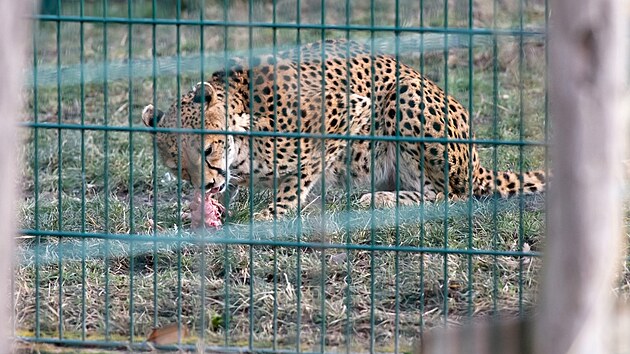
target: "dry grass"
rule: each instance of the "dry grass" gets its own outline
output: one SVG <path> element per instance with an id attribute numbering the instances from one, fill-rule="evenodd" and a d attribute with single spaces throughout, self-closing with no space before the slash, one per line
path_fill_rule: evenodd
<path id="1" fill-rule="evenodd" d="M 103 242 L 87 240 L 85 283 L 82 274 L 82 241 L 64 241 L 63 290 L 59 291 L 59 267 L 56 263 L 40 266 L 40 298 L 44 292 L 46 301 L 41 307 L 40 329 L 49 336 L 57 333 L 59 301 L 63 302 L 63 323 L 67 339 L 81 332 L 83 286 L 86 292 L 86 325 L 88 334 L 103 335 L 105 300 L 109 301 L 111 333 L 120 336 L 129 335 L 130 282 L 133 281 L 133 320 L 138 340 L 149 332 L 155 315 L 161 324 L 175 322 L 181 312 L 183 322 L 198 334 L 204 317 L 206 343 L 219 344 L 228 336 L 230 345 L 246 344 L 251 326 L 254 330 L 256 347 L 262 347 L 275 340 L 279 347 L 291 347 L 296 341 L 298 312 L 301 320 L 300 337 L 305 349 L 317 345 L 324 333 L 327 347 L 344 345 L 343 336 L 349 329 L 353 337 L 352 347 L 364 349 L 369 340 L 373 320 L 376 345 L 382 350 L 390 349 L 397 330 L 401 346 L 406 348 L 421 331 L 420 324 L 431 327 L 442 323 L 446 305 L 449 321 L 456 323 L 471 315 L 484 316 L 496 311 L 513 312 L 529 307 L 534 299 L 536 282 L 534 276 L 540 264 L 539 259 L 482 255 L 468 256 L 457 252 L 469 250 L 468 243 L 478 250 L 519 251 L 513 220 L 518 220 L 516 204 L 498 206 L 507 213 L 497 218 L 498 231 L 488 227 L 493 218 L 492 207 L 481 201 L 472 205 L 476 211 L 471 235 L 467 231 L 468 218 L 461 214 L 447 219 L 448 246 L 454 254 L 441 255 L 444 222 L 435 216 L 444 211 L 429 205 L 426 214 L 435 217 L 423 224 L 406 222 L 399 227 L 367 227 L 372 219 L 349 218 L 352 233 L 344 232 L 343 222 L 330 222 L 325 231 L 306 227 L 302 240 L 310 245 L 302 248 L 235 245 L 224 247 L 216 245 L 201 246 L 185 243 L 179 248 L 172 244 L 159 243 L 157 255 L 151 252 L 152 243 L 136 243 L 132 251 L 125 243 L 111 242 L 107 266 L 93 249 L 104 246 Z M 19 322 L 22 328 L 33 328 L 34 309 L 33 267 L 21 267 L 17 276 L 21 308 Z M 528 243 L 540 246 L 540 199 L 528 200 L 528 214 L 524 235 L 536 235 Z M 370 246 L 397 245 L 411 247 L 423 245 L 437 249 L 425 253 L 366 250 Z M 55 260 L 56 241 L 41 248 L 42 261 Z M 352 243 L 364 247 L 356 251 L 339 248 L 322 249 L 318 246 L 343 246 L 349 235 Z M 281 233 L 280 241 L 295 241 L 295 236 Z M 104 295 L 106 272 L 109 278 L 108 296 Z M 156 280 L 158 293 L 152 292 Z M 200 296 L 202 286 L 206 300 Z M 298 280 L 302 290 L 298 296 Z M 381 215 L 376 223 L 386 219 Z"/>
<path id="2" fill-rule="evenodd" d="M 251 234 L 259 244 L 248 246 L 250 196 L 244 192 L 234 201 L 229 227 L 203 241 L 203 235 L 188 233 L 188 222 L 180 219 L 192 190 L 186 185 L 180 186 L 165 176 L 166 170 L 156 161 L 150 134 L 141 133 L 43 129 L 24 129 L 21 223 L 22 229 L 121 234 L 122 240 L 43 237 L 20 239 L 20 264 L 15 273 L 16 328 L 19 335 L 32 336 L 38 327 L 43 337 L 129 340 L 141 342 L 153 326 L 181 321 L 195 335 L 185 341 L 194 345 L 202 335 L 208 345 L 247 346 L 251 335 L 253 348 L 279 348 L 325 350 L 346 346 L 359 351 L 367 349 L 372 338 L 376 350 L 406 349 L 422 330 L 448 322 L 458 323 L 470 317 L 526 311 L 535 302 L 539 258 L 465 253 L 471 250 L 509 252 L 542 249 L 544 229 L 544 199 L 536 197 L 499 202 L 484 200 L 447 206 L 437 203 L 403 213 L 398 223 L 392 213 L 375 216 L 355 211 L 356 190 L 348 201 L 343 191 L 333 190 L 313 201 L 303 212 L 307 216 L 298 248 L 295 220 L 275 233 L 258 224 Z M 137 127 L 142 106 L 155 100 L 163 108 L 200 78 L 198 59 L 201 35 L 197 26 L 182 26 L 178 44 L 185 59 L 180 80 L 163 67 L 165 75 L 151 76 L 152 26 L 107 25 L 107 59 L 113 65 L 105 88 L 99 66 L 104 58 L 103 25 L 85 24 L 83 46 L 87 68 L 92 68 L 81 98 L 81 86 L 69 75 L 49 80 L 45 69 L 55 67 L 58 53 L 69 72 L 80 62 L 79 24 L 62 23 L 60 47 L 56 47 L 56 24 L 40 23 L 37 28 L 37 63 L 42 68 L 36 91 L 27 91 L 29 106 L 23 121 Z M 474 48 L 471 68 L 467 49 L 452 49 L 446 57 L 440 52 L 424 56 L 423 70 L 467 106 L 472 98 L 474 128 L 479 139 L 543 141 L 544 137 L 544 49 L 538 41 L 526 41 L 520 67 L 517 37 L 500 37 L 496 54 L 488 45 Z M 248 48 L 247 29 L 235 28 L 205 27 L 203 52 L 221 55 L 223 49 L 240 50 Z M 520 150 L 515 146 L 480 146 L 482 161 L 489 167 L 519 169 Z M 174 26 L 155 27 L 157 57 L 166 59 L 177 54 L 177 34 Z M 497 27 L 512 28 L 518 19 L 511 2 L 503 1 L 497 9 Z M 543 167 L 544 149 L 525 147 L 522 161 L 524 169 Z M 542 27 L 544 14 L 540 5 L 527 1 L 525 27 Z M 336 2 L 326 3 L 326 24 L 345 24 L 344 8 Z M 301 15 L 303 23 L 321 22 L 320 3 L 304 1 Z M 425 25 L 440 26 L 445 22 L 438 2 L 425 5 Z M 278 1 L 278 22 L 294 22 L 296 12 L 292 1 Z M 370 24 L 369 8 L 359 1 L 352 9 L 351 24 Z M 376 25 L 393 25 L 395 20 L 391 6 L 377 3 Z M 246 1 L 233 2 L 227 18 L 236 21 L 248 21 Z M 492 10 L 475 3 L 476 26 L 492 24 Z M 254 21 L 270 21 L 270 2 L 255 2 Z M 253 47 L 270 46 L 272 30 L 255 30 Z M 223 20 L 221 5 L 206 0 L 206 19 Z M 465 12 L 449 10 L 449 26 L 467 27 Z M 295 44 L 296 30 L 277 30 L 278 45 Z M 253 211 L 259 210 L 269 197 L 269 191 L 251 195 Z M 151 17 L 149 2 L 137 1 L 134 16 Z M 127 16 L 126 4 L 112 1 L 109 16 Z M 302 42 L 321 39 L 320 31 L 302 30 Z M 183 18 L 198 18 L 198 8 L 186 2 Z M 401 2 L 405 14 L 418 14 L 417 2 Z M 308 226 L 326 209 L 326 228 Z M 420 68 L 420 57 L 408 53 L 400 59 Z M 134 63 L 132 83 L 127 76 L 130 41 Z M 418 16 L 399 21 L 405 26 L 419 26 Z M 168 1 L 156 16 L 172 17 Z M 100 16 L 100 10 L 88 3 L 86 14 Z M 344 37 L 343 31 L 328 31 L 327 38 Z M 628 294 L 627 271 L 619 293 Z M 366 38 L 370 32 L 353 32 L 351 38 Z M 152 243 L 153 227 L 164 238 Z M 77 14 L 71 2 L 63 13 Z M 378 38 L 392 38 L 390 33 L 377 32 Z M 285 242 L 274 247 L 265 242 L 271 240 Z M 458 0 L 451 7 L 465 9 Z M 124 239 L 124 235 L 135 235 L 136 240 Z M 408 247 L 397 253 L 395 246 Z"/>

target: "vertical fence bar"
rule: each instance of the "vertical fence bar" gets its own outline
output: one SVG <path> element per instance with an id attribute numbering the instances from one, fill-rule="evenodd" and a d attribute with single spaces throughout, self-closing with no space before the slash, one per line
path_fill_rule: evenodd
<path id="1" fill-rule="evenodd" d="M 370 223 L 370 245 L 375 246 L 375 222 L 374 212 L 375 200 L 374 196 L 375 188 L 375 151 L 376 143 L 373 139 L 376 133 L 375 124 L 376 117 L 375 114 L 375 61 L 375 34 L 372 29 L 370 32 L 370 52 L 371 56 L 370 65 L 370 77 L 371 83 L 370 87 L 371 93 L 370 136 L 373 140 L 370 140 L 370 194 L 371 192 L 370 209 L 371 214 Z M 369 251 L 370 259 L 370 332 L 369 336 L 370 340 L 369 347 L 370 352 L 375 352 L 375 311 L 375 296 L 376 286 L 375 281 L 376 257 L 374 249 Z M 375 0 L 370 0 L 370 27 L 375 28 Z"/>
<path id="2" fill-rule="evenodd" d="M 519 24 L 518 47 L 518 66 L 519 110 L 519 142 L 523 142 L 525 138 L 524 123 L 524 112 L 525 108 L 524 103 L 523 84 L 525 71 L 524 70 L 524 4 L 524 0 L 518 0 Z M 519 211 L 518 234 L 518 250 L 523 253 L 524 243 L 524 215 L 525 199 L 523 198 L 524 146 L 519 144 L 518 166 L 519 178 L 519 191 L 518 195 L 519 201 L 518 213 Z M 525 257 L 518 257 L 519 264 L 518 279 L 518 305 L 520 317 L 524 315 L 523 300 L 523 283 L 524 263 Z"/>
<path id="3" fill-rule="evenodd" d="M 151 202 L 152 210 L 151 217 L 153 221 L 152 223 L 150 232 L 152 236 L 157 237 L 157 231 L 158 220 L 157 211 L 158 189 L 158 179 L 157 175 L 158 167 L 158 157 L 157 134 L 152 134 L 151 138 L 152 160 L 152 204 Z M 152 87 L 152 98 L 154 107 L 159 107 L 157 97 L 157 71 L 156 34 L 155 11 L 155 0 L 152 0 L 151 5 L 151 18 L 153 21 L 151 24 L 151 65 L 152 75 L 151 79 Z M 157 315 L 155 312 L 152 321 L 152 326 L 157 327 Z M 155 296 L 157 285 L 154 278 L 153 294 L 155 299 Z M 154 109 L 154 121 L 157 122 L 157 109 Z M 158 257 L 154 249 L 152 255 L 154 260 Z M 154 262 L 154 272 L 157 272 L 157 267 Z M 153 246 L 157 243 L 153 242 Z"/>
<path id="4" fill-rule="evenodd" d="M 81 302 L 81 319 L 82 317 L 81 339 L 85 342 L 87 331 L 87 327 L 86 323 L 87 315 L 87 285 L 86 281 L 87 273 L 87 264 L 86 260 L 87 254 L 87 245 L 84 237 L 81 241 L 82 258 L 81 261 L 82 287 Z M 86 218 L 87 214 L 86 205 L 87 179 L 86 181 L 86 137 L 85 130 L 81 129 L 80 133 L 81 137 L 81 217 L 81 232 L 86 232 Z M 80 21 L 80 34 L 79 38 L 80 42 L 80 83 L 81 125 L 85 127 L 85 67 L 85 47 L 84 43 L 85 35 L 85 24 Z M 80 1 L 79 16 L 83 18 L 85 14 L 85 5 L 83 0 Z"/>
<path id="5" fill-rule="evenodd" d="M 159 256 L 158 249 L 158 244 L 154 239 L 152 252 L 153 264 L 153 326 L 158 327 L 158 270 L 158 260 Z M 153 160 L 156 165 L 155 174 L 156 187 L 154 190 L 153 208 L 154 222 L 154 228 L 156 228 L 158 223 L 157 212 L 158 193 L 157 192 L 157 162 Z M 154 23 L 152 27 L 152 54 L 155 65 L 157 54 L 157 27 Z M 151 19 L 155 22 L 157 17 L 157 0 L 153 0 L 152 3 Z M 157 70 L 157 66 L 153 65 L 153 81 L 156 82 Z M 156 84 L 154 85 L 155 92 L 157 90 Z M 154 107 L 158 107 L 157 100 Z M 157 108 L 153 110 L 157 113 Z M 153 236 L 157 236 L 157 232 L 156 234 Z"/>
<path id="6" fill-rule="evenodd" d="M 16 160 L 18 137 L 16 124 L 18 119 L 20 106 L 21 76 L 26 57 L 26 51 L 32 23 L 25 20 L 24 16 L 30 14 L 33 4 L 29 1 L 6 1 L 0 3 L 0 52 L 12 54 L 0 56 L 0 79 L 4 88 L 0 92 L 0 149 L 0 180 L 5 182 L 0 184 L 0 236 L 0 270 L 0 278 L 3 285 L 0 294 L 0 318 L 4 319 L 0 325 L 0 348 L 11 348 L 12 343 L 10 338 L 14 335 L 11 330 L 11 323 L 8 319 L 14 317 L 10 305 L 13 294 L 10 290 L 13 271 L 14 253 L 14 237 L 16 233 L 16 202 L 18 194 L 15 183 L 17 176 Z"/>
<path id="7" fill-rule="evenodd" d="M 130 128 L 133 126 L 133 79 L 133 26 L 131 22 L 133 14 L 132 0 L 127 0 L 127 15 L 129 22 L 127 26 L 128 58 L 128 124 Z M 135 243 L 133 241 L 129 243 L 129 338 L 130 343 L 133 344 L 134 340 L 135 324 L 134 312 L 135 314 L 134 291 L 135 252 L 134 247 Z M 134 131 L 130 130 L 128 135 L 129 143 L 129 175 L 128 186 L 129 192 L 129 230 L 130 234 L 135 234 L 134 213 Z"/>
<path id="8" fill-rule="evenodd" d="M 206 255 L 206 243 L 201 243 L 200 266 L 200 300 L 201 307 L 199 311 L 200 320 L 199 337 L 201 344 L 200 352 L 205 352 L 206 344 Z M 205 27 L 203 23 L 205 16 L 205 1 L 201 0 L 199 10 L 199 19 L 200 23 L 199 27 L 200 35 L 199 41 L 200 70 L 200 82 L 205 82 L 205 65 L 204 54 L 205 40 L 204 31 Z M 205 95 L 201 95 L 200 119 L 202 132 L 200 136 L 200 140 L 202 145 L 205 136 L 204 132 L 205 128 L 205 105 L 211 103 L 205 101 Z M 205 183 L 205 175 L 203 171 L 204 168 L 202 164 L 199 171 L 201 175 L 201 185 L 192 187 L 199 188 L 202 195 L 201 202 L 201 210 L 205 210 L 205 199 L 203 195 Z M 205 225 L 205 213 L 202 213 L 201 225 Z M 229 311 L 230 307 L 228 303 L 225 303 L 226 311 Z M 199 148 L 203 151 L 203 145 Z"/>
<path id="9" fill-rule="evenodd" d="M 35 247 L 34 258 L 35 274 L 34 278 L 35 284 L 35 305 L 34 326 L 35 338 L 39 339 L 41 334 L 41 321 L 40 282 L 40 257 L 41 235 L 35 237 Z M 40 220 L 39 215 L 40 210 L 39 199 L 39 172 L 40 168 L 39 159 L 39 129 L 35 127 L 33 130 L 33 175 L 34 183 L 34 227 L 38 232 L 40 228 Z M 39 123 L 39 110 L 38 69 L 38 22 L 33 23 L 34 29 L 32 36 L 33 54 L 32 70 L 33 68 L 33 122 Z"/>
<path id="10" fill-rule="evenodd" d="M 250 351 L 254 351 L 254 333 L 255 329 L 254 322 L 254 315 L 256 311 L 254 303 L 255 299 L 254 294 L 255 277 L 254 256 L 254 248 L 253 244 L 249 244 L 249 269 L 250 273 L 249 286 L 249 327 L 248 346 Z M 248 26 L 248 52 L 250 72 L 252 73 L 252 80 L 250 80 L 250 90 L 249 97 L 254 98 L 253 90 L 254 91 L 253 85 L 254 83 L 253 76 L 254 71 L 253 64 L 253 52 L 254 48 L 253 39 L 253 26 Z M 253 15 L 253 0 L 248 0 L 248 20 L 250 24 L 254 22 Z M 254 120 L 253 98 L 250 102 L 250 130 L 254 130 L 253 118 Z M 250 178 L 250 199 L 253 201 L 254 187 L 254 178 Z M 249 236 L 250 242 L 253 241 L 253 218 L 250 219 Z M 250 158 L 253 159 L 253 140 L 250 139 Z M 254 176 L 253 170 L 254 168 L 253 160 L 250 164 L 250 176 Z M 253 202 L 250 203 L 250 208 L 253 208 Z"/>
<path id="11" fill-rule="evenodd" d="M 178 239 L 176 252 L 177 254 L 177 311 L 178 337 L 177 342 L 180 346 L 182 342 L 184 324 L 182 320 L 182 293 L 183 289 L 182 276 L 182 242 Z M 180 98 L 182 94 L 180 78 L 181 78 L 181 26 L 178 22 L 176 26 L 176 68 L 177 78 L 176 82 L 177 112 L 177 128 L 181 130 L 181 102 Z M 177 213 L 181 216 L 182 204 L 182 172 L 181 159 L 178 159 L 177 164 Z M 176 5 L 176 20 L 180 22 L 182 13 L 182 0 L 177 0 Z M 177 217 L 177 234 L 180 239 L 182 236 L 182 217 Z M 182 150 L 182 143 L 181 134 L 177 134 L 177 146 L 178 156 L 181 156 Z"/>
<path id="12" fill-rule="evenodd" d="M 469 126 L 468 137 L 472 140 L 474 135 L 473 109 L 473 95 L 474 87 L 473 83 L 474 73 L 474 58 L 473 54 L 474 46 L 474 37 L 472 33 L 474 24 L 473 13 L 473 8 L 474 0 L 468 0 L 468 46 L 468 81 L 469 85 L 468 94 L 468 120 Z M 467 315 L 469 320 L 473 316 L 474 310 L 473 306 L 474 290 L 473 285 L 474 281 L 473 264 L 473 255 L 467 255 L 467 262 L 468 283 L 467 292 Z M 469 178 L 469 200 L 467 201 L 468 221 L 468 238 L 467 247 L 469 250 L 474 248 L 473 237 L 473 222 L 474 218 L 473 213 L 473 178 Z M 474 168 L 472 159 L 469 159 L 469 176 L 473 177 Z M 472 154 L 473 144 L 469 142 L 468 149 Z"/>
<path id="13" fill-rule="evenodd" d="M 296 115 L 297 119 L 297 129 L 298 135 L 302 132 L 301 105 L 301 94 L 302 90 L 301 77 L 301 59 L 302 55 L 301 50 L 301 0 L 296 0 L 296 31 L 297 65 L 296 64 L 297 74 L 297 111 Z M 296 265 L 297 312 L 296 323 L 296 349 L 297 353 L 301 353 L 301 336 L 302 314 L 302 247 L 296 247 L 297 258 Z M 297 145 L 298 154 L 297 159 L 297 196 L 297 235 L 296 239 L 298 244 L 302 241 L 302 225 L 301 221 L 302 215 L 302 204 L 300 196 L 302 192 L 301 183 L 302 174 L 300 167 L 302 162 L 300 154 L 301 148 L 301 140 L 298 136 Z"/>
<path id="14" fill-rule="evenodd" d="M 277 350 L 278 340 L 278 259 L 278 247 L 273 246 L 273 320 L 272 329 L 273 333 L 272 346 L 273 351 Z M 275 118 L 277 116 L 278 106 L 277 68 L 278 56 L 277 45 L 278 47 L 277 36 L 277 28 L 272 26 L 273 67 L 274 76 L 273 93 L 274 97 L 273 114 Z M 273 192 L 274 214 L 277 209 L 278 176 L 275 172 L 272 177 Z M 272 0 L 272 24 L 277 25 L 277 0 Z M 273 170 L 276 171 L 278 167 L 278 163 L 277 154 L 274 153 L 273 164 Z M 277 238 L 278 232 L 277 223 L 275 219 L 273 221 L 273 235 Z M 273 128 L 274 134 L 278 132 L 278 128 L 277 119 L 273 119 Z M 274 152 L 277 151 L 277 139 L 274 139 Z"/>
<path id="15" fill-rule="evenodd" d="M 425 70 L 424 66 L 425 62 L 424 51 L 424 27 L 425 23 L 424 4 L 424 0 L 419 0 L 419 6 L 420 10 L 419 19 L 419 23 L 421 30 L 420 38 L 419 61 L 419 69 L 421 76 L 420 82 L 421 92 L 421 100 L 420 104 L 425 105 L 424 94 L 425 82 L 424 78 Z M 421 336 L 424 331 L 424 326 L 425 294 L 424 290 L 425 286 L 425 269 L 424 254 L 421 254 L 419 275 L 420 301 L 420 318 L 419 323 Z M 424 203 L 422 203 L 419 208 L 420 235 L 419 236 L 419 247 L 425 247 L 425 222 Z M 424 110 L 420 111 L 421 129 L 421 134 L 424 135 L 424 122 L 425 124 Z M 421 195 L 424 195 L 424 185 L 426 177 L 424 173 L 422 173 L 422 177 L 420 182 L 421 186 Z M 420 156 L 424 156 L 426 144 L 422 143 L 420 146 Z M 421 171 L 424 171 L 424 159 L 420 158 L 419 167 Z"/>
<path id="16" fill-rule="evenodd" d="M 346 249 L 346 286 L 345 290 L 346 302 L 346 319 L 344 338 L 345 336 L 345 348 L 346 354 L 349 354 L 352 342 L 352 300 L 352 270 L 351 265 L 353 261 L 351 249 Z M 352 180 L 351 182 L 352 141 L 348 141 L 346 148 L 346 205 L 345 212 L 349 214 L 351 207 L 351 202 Z M 345 221 L 345 243 L 348 245 L 352 243 L 352 234 L 350 230 L 350 219 L 348 216 Z M 351 3 L 350 0 L 345 0 L 345 25 L 350 26 Z M 346 87 L 347 92 L 350 92 L 351 77 L 350 72 L 350 60 L 346 60 L 346 70 L 347 74 L 346 79 L 347 80 Z M 346 40 L 350 41 L 350 30 L 346 29 L 345 34 Z M 350 48 L 348 44 L 345 54 L 348 59 L 350 56 Z M 348 112 L 348 127 L 351 126 L 351 117 L 349 109 Z M 350 107 L 350 99 L 348 95 L 346 105 Z M 346 129 L 346 136 L 350 135 L 350 128 Z"/>
<path id="17" fill-rule="evenodd" d="M 452 143 L 444 143 L 444 196 L 445 200 L 444 204 L 443 237 L 443 245 L 444 249 L 448 249 L 449 240 L 448 229 L 449 205 L 448 199 L 449 193 L 449 145 Z M 444 123 L 444 138 L 449 139 L 448 92 L 449 92 L 448 83 L 448 57 L 449 53 L 448 46 L 448 35 L 445 34 L 443 51 L 444 61 L 444 100 L 443 105 Z M 444 324 L 446 325 L 448 321 L 449 282 L 448 253 L 445 253 L 443 263 L 443 304 Z M 449 0 L 444 0 L 444 29 L 448 28 Z"/>
<path id="18" fill-rule="evenodd" d="M 320 352 L 324 354 L 326 346 L 326 290 L 326 248 L 322 248 L 320 256 L 320 290 L 321 294 L 320 305 L 320 313 L 321 321 L 320 330 L 321 334 L 320 339 Z M 321 90 L 321 121 L 320 134 L 325 135 L 327 130 L 326 123 L 326 72 L 327 68 L 326 59 L 326 47 L 325 43 L 326 37 L 326 32 L 323 28 L 320 33 L 321 45 L 321 67 L 322 71 Z M 327 234 L 326 227 L 326 197 L 327 193 L 326 184 L 326 138 L 321 139 L 321 214 L 320 229 L 323 234 Z M 321 9 L 320 14 L 321 25 L 325 27 L 326 21 L 326 0 L 320 0 Z"/>
<path id="19" fill-rule="evenodd" d="M 109 202 L 109 137 L 108 130 L 103 130 L 104 140 L 103 146 L 104 152 L 103 170 L 104 208 L 104 234 L 109 233 L 110 220 L 109 219 L 109 211 L 110 207 Z M 109 104 L 108 87 L 108 21 L 103 22 L 103 91 L 104 95 L 103 106 L 103 124 L 106 128 L 108 125 Z M 104 317 L 105 327 L 105 339 L 110 341 L 110 308 L 109 304 L 110 296 L 109 292 L 110 248 L 110 239 L 104 240 L 104 260 L 105 264 L 104 271 L 105 285 L 104 283 L 105 290 L 104 294 L 105 298 L 105 313 Z M 107 20 L 108 14 L 108 0 L 103 0 L 103 18 Z"/>
<path id="20" fill-rule="evenodd" d="M 400 197 L 401 181 L 399 169 L 401 158 L 401 150 L 400 141 L 397 139 L 395 147 L 395 164 L 397 167 L 395 179 L 396 206 L 395 207 L 395 230 L 394 273 L 394 305 L 395 309 L 394 328 L 394 350 L 397 354 L 400 349 L 399 345 L 400 329 L 400 285 L 401 281 L 400 268 L 400 253 L 398 249 L 401 243 L 400 234 Z M 400 12 L 400 0 L 395 0 L 394 6 L 395 8 L 395 28 L 394 32 L 395 38 L 395 51 L 394 55 L 395 59 L 395 93 L 396 98 L 395 103 L 395 133 L 396 137 L 401 137 L 400 126 L 400 122 L 402 115 L 400 101 L 400 76 L 401 72 L 400 53 L 400 37 L 401 33 L 400 29 L 401 25 Z"/>
<path id="21" fill-rule="evenodd" d="M 551 148 L 555 182 L 549 192 L 549 214 L 548 235 L 542 283 L 541 311 L 536 330 L 536 349 L 538 353 L 612 353 L 612 343 L 614 298 L 611 289 L 620 264 L 621 240 L 621 165 L 627 109 L 623 109 L 627 86 L 627 36 L 626 13 L 628 2 L 620 0 L 593 0 L 577 6 L 570 0 L 551 1 L 551 16 L 549 58 L 551 116 L 553 120 L 555 144 Z"/>
<path id="22" fill-rule="evenodd" d="M 230 262 L 229 245 L 224 245 L 224 282 L 225 286 L 224 297 L 224 314 L 223 318 L 224 326 L 224 344 L 226 347 L 230 345 L 230 278 Z M 228 43 L 228 28 L 225 24 L 224 30 L 224 46 L 223 50 L 224 60 L 224 69 L 226 73 L 229 72 L 228 53 L 229 48 Z M 225 108 L 226 114 L 226 127 L 228 127 L 229 121 L 229 117 L 227 114 L 229 107 L 229 75 L 225 75 L 225 83 L 224 81 L 226 96 Z M 229 22 L 229 0 L 224 0 L 223 5 L 223 10 L 224 14 L 223 19 L 224 23 Z M 226 192 L 226 198 L 225 202 L 227 213 L 226 219 L 229 220 L 229 208 L 228 193 Z"/>
<path id="23" fill-rule="evenodd" d="M 499 87 L 498 78 L 498 37 L 493 33 L 492 44 L 492 134 L 492 139 L 494 143 L 492 146 L 492 171 L 495 180 L 497 179 L 498 161 L 498 150 L 499 146 L 496 142 L 499 140 L 498 131 L 498 91 Z M 492 250 L 496 251 L 498 246 L 498 201 L 495 183 L 494 190 L 494 194 L 492 200 Z M 492 258 L 493 290 L 492 295 L 493 313 L 496 314 L 498 310 L 498 286 L 499 278 L 498 257 L 494 254 Z M 495 32 L 498 29 L 497 22 L 498 0 L 493 0 L 493 11 L 492 28 Z"/>
<path id="24" fill-rule="evenodd" d="M 63 154 L 62 150 L 63 142 L 63 131 L 60 127 L 57 131 L 57 157 L 58 161 L 57 180 L 57 225 L 60 232 L 63 230 L 63 187 L 62 183 L 63 179 Z M 62 51 L 61 28 L 62 23 L 59 19 L 56 23 L 56 42 L 57 56 L 56 54 L 57 76 L 56 84 L 57 92 L 57 122 L 60 126 L 62 122 L 62 113 L 63 109 L 62 105 L 61 64 L 61 55 Z M 64 278 L 63 267 L 63 245 L 64 241 L 63 237 L 59 237 L 58 260 L 57 264 L 58 270 L 58 302 L 58 335 L 59 339 L 63 339 L 63 303 L 63 282 Z M 61 4 L 61 0 L 58 0 L 58 15 L 62 15 Z"/>

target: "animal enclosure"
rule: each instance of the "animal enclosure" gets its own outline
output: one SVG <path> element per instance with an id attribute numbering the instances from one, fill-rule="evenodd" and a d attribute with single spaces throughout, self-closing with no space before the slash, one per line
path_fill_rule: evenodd
<path id="1" fill-rule="evenodd" d="M 277 197 L 277 188 L 261 188 L 255 179 L 219 200 L 226 208 L 223 226 L 216 231 L 191 229 L 191 204 L 196 186 L 182 180 L 182 163 L 169 170 L 159 158 L 157 132 L 206 135 L 214 132 L 199 126 L 199 130 L 147 128 L 142 121 L 143 108 L 150 103 L 165 111 L 198 82 L 207 81 L 215 71 L 228 71 L 237 56 L 250 66 L 260 54 L 275 57 L 317 41 L 351 40 L 406 65 L 438 85 L 468 111 L 470 136 L 462 141 L 441 137 L 418 137 L 417 143 L 476 145 L 482 165 L 490 170 L 522 172 L 548 168 L 546 149 L 553 130 L 548 121 L 547 80 L 547 3 L 541 0 L 299 1 L 210 0 L 124 1 L 60 1 L 47 3 L 33 19 L 32 62 L 24 94 L 27 105 L 21 116 L 20 184 L 18 253 L 14 282 L 15 334 L 26 342 L 84 347 L 149 349 L 146 339 L 153 329 L 174 324 L 178 334 L 173 343 L 156 346 L 166 349 L 243 350 L 265 352 L 409 352 L 417 338 L 434 327 L 501 315 L 525 317 L 537 301 L 541 249 L 545 246 L 546 198 L 545 194 L 474 197 L 471 185 L 465 198 L 437 199 L 417 205 L 381 209 L 361 206 L 361 195 L 376 191 L 374 183 L 356 186 L 328 186 L 325 173 L 308 200 L 286 217 L 262 222 L 253 217 Z M 400 145 L 410 140 L 402 135 L 370 135 L 368 142 L 389 141 L 397 147 L 393 156 L 369 156 L 372 166 L 377 158 L 393 158 L 393 166 L 401 166 Z M 241 133 L 249 139 L 266 136 L 298 140 L 300 135 L 276 130 Z M 620 298 L 628 295 L 627 269 L 616 288 Z M 312 138 L 351 141 L 359 137 L 320 134 Z M 393 88 L 400 94 L 400 83 L 396 79 Z M 406 108 L 398 101 L 398 116 Z M 392 187 L 402 185 L 397 174 Z M 364 78 L 375 86 L 374 76 Z M 343 180 L 353 182 L 349 171 Z"/>

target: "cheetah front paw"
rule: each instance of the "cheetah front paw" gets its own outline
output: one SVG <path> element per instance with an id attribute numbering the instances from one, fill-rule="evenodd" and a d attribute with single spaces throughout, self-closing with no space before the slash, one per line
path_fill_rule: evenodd
<path id="1" fill-rule="evenodd" d="M 274 220 L 274 214 L 270 211 L 267 209 L 264 210 L 259 212 L 254 213 L 253 218 L 256 221 L 270 221 Z"/>
<path id="2" fill-rule="evenodd" d="M 433 200 L 437 202 L 446 202 L 444 201 L 453 202 L 459 202 L 464 201 L 467 199 L 463 196 L 452 194 L 448 196 L 450 197 L 446 198 L 445 199 L 445 195 L 443 192 L 439 192 L 435 194 L 435 198 Z"/>
<path id="3" fill-rule="evenodd" d="M 374 208 L 393 208 L 396 204 L 396 195 L 391 192 L 374 192 Z M 371 206 L 372 199 L 372 193 L 367 193 L 362 195 L 358 202 L 361 207 L 368 208 Z"/>

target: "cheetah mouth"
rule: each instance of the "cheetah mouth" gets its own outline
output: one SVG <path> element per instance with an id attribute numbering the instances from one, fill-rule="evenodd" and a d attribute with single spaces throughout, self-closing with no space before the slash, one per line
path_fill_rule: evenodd
<path id="1" fill-rule="evenodd" d="M 206 190 L 205 194 L 208 195 L 214 195 L 223 192 L 225 189 L 225 184 L 223 184 L 220 186 L 214 187 Z"/>

